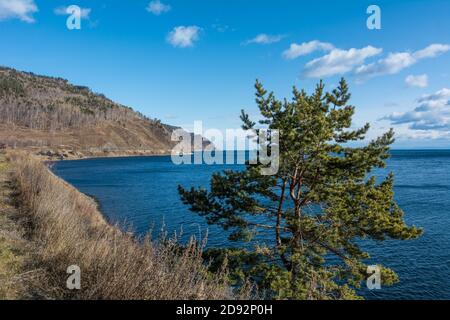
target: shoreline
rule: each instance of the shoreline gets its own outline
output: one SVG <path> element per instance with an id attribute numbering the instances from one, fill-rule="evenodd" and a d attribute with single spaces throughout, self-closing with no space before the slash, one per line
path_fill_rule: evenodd
<path id="1" fill-rule="evenodd" d="M 169 151 L 141 150 L 137 150 L 107 151 L 100 152 L 90 151 L 78 151 L 72 150 L 50 151 L 50 149 L 32 148 L 7 148 L 3 151 L 20 151 L 29 152 L 29 153 L 45 162 L 71 161 L 80 160 L 97 159 L 120 158 L 145 157 L 165 157 L 173 154 Z M 450 148 L 426 148 L 409 149 L 399 148 L 397 149 L 391 149 L 391 152 L 397 152 L 408 151 L 421 152 L 444 151 L 450 151 Z M 239 151 L 253 151 L 251 150 L 236 150 Z M 220 150 L 225 152 L 227 150 Z"/>
<path id="2" fill-rule="evenodd" d="M 169 153 L 165 154 L 119 154 L 103 155 L 99 155 L 85 156 L 76 158 L 58 159 L 51 159 L 46 161 L 50 161 L 55 162 L 66 161 L 77 161 L 95 159 L 104 159 L 115 158 L 119 158 L 148 157 L 161 157 L 172 156 L 170 155 L 172 154 Z"/>
<path id="3" fill-rule="evenodd" d="M 116 158 L 139 157 L 159 157 L 170 156 L 172 152 L 164 150 L 159 152 L 152 150 L 131 150 L 98 152 L 94 151 L 59 150 L 55 151 L 48 149 L 20 148 L 8 148 L 4 151 L 23 151 L 29 153 L 43 161 L 50 161 L 54 162 L 59 161 L 67 161 L 92 159 L 103 158 Z"/>
<path id="4" fill-rule="evenodd" d="M 97 155 L 82 155 L 78 157 L 69 157 L 61 159 L 61 157 L 47 157 L 47 159 L 43 159 L 44 162 L 74 161 L 81 160 L 97 159 L 120 158 L 146 157 L 162 157 L 171 156 L 171 153 L 156 153 L 152 152 L 146 153 L 142 153 L 142 151 L 132 151 L 139 153 L 119 152 L 120 153 L 111 152 L 107 154 Z M 420 152 L 447 151 L 450 152 L 450 148 L 433 148 L 425 149 L 421 148 L 419 149 L 392 149 L 391 152 L 401 152 L 405 151 Z M 33 153 L 33 155 L 39 158 L 45 158 L 45 156 Z M 8 149 L 11 150 L 19 150 L 28 151 L 30 150 L 18 149 Z M 252 150 L 236 150 L 239 151 L 254 151 Z M 227 150 L 220 150 L 225 152 Z"/>
<path id="5" fill-rule="evenodd" d="M 1 280 L 11 284 L 8 288 L 7 296 L 17 299 L 105 300 L 181 300 L 192 299 L 197 300 L 248 299 L 253 298 L 250 291 L 236 294 L 230 290 L 230 285 L 224 273 L 211 273 L 204 264 L 201 248 L 195 243 L 190 243 L 180 251 L 178 244 L 170 239 L 164 242 L 159 242 L 151 239 L 141 242 L 128 233 L 109 223 L 94 197 L 85 194 L 63 179 L 54 174 L 42 160 L 29 152 L 19 151 L 1 150 L 0 164 L 5 163 L 8 168 L 7 175 L 12 183 L 1 186 L 0 191 L 6 188 L 20 190 L 18 194 L 14 195 L 20 219 L 10 220 L 14 227 L 20 227 L 23 222 L 27 228 L 26 236 L 18 238 L 33 249 L 16 257 L 24 261 L 15 269 L 0 276 Z M 80 290 L 71 290 L 67 286 L 67 268 L 72 265 L 78 266 L 83 275 L 83 284 Z M 30 279 L 21 277 L 36 270 L 37 278 Z M 20 279 L 24 289 L 18 287 L 16 278 Z M 14 244 L 8 239 L 8 247 Z M 141 272 L 143 268 L 150 272 Z"/>

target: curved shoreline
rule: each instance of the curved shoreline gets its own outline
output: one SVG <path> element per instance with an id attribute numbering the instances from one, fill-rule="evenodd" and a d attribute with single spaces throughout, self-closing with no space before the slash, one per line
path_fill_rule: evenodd
<path id="1" fill-rule="evenodd" d="M 99 210 L 96 202 L 50 171 L 41 159 L 22 151 L 8 151 L 7 162 L 11 169 L 12 180 L 19 193 L 16 200 L 27 226 L 27 236 L 24 240 L 33 245 L 33 249 L 21 273 L 25 273 L 29 270 L 39 270 L 39 275 L 31 282 L 26 284 L 28 290 L 17 299 L 30 298 L 27 294 L 33 294 L 31 298 L 48 299 L 77 299 L 86 300 L 107 299 L 130 300 L 161 300 L 186 299 L 190 300 L 251 298 L 248 296 L 236 296 L 231 292 L 225 274 L 211 274 L 203 263 L 201 248 L 194 242 L 189 243 L 182 251 L 175 241 L 168 239 L 163 242 L 154 242 L 148 239 L 143 242 L 109 224 Z M 82 285 L 80 290 L 71 290 L 66 287 L 67 268 L 72 265 L 78 266 L 82 272 Z M 8 278 L 14 278 L 17 274 L 11 274 Z"/>

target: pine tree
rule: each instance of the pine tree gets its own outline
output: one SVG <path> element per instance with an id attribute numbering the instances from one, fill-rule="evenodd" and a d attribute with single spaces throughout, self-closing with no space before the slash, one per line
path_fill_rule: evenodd
<path id="1" fill-rule="evenodd" d="M 393 129 L 362 147 L 353 147 L 348 142 L 362 141 L 369 129 L 369 123 L 360 129 L 352 130 L 352 119 L 356 107 L 347 104 L 351 96 L 347 84 L 343 78 L 335 90 L 325 93 L 323 82 L 318 84 L 313 94 L 309 95 L 303 90 L 293 89 L 293 99 L 280 101 L 266 91 L 260 82 L 256 82 L 256 101 L 261 114 L 260 127 L 280 130 L 279 143 L 280 165 L 278 173 L 272 176 L 260 175 L 260 165 L 247 164 L 245 170 L 216 173 L 212 176 L 209 192 L 203 188 L 179 189 L 182 200 L 193 211 L 206 218 L 208 223 L 219 225 L 230 232 L 230 241 L 250 241 L 254 235 L 262 232 L 273 236 L 273 240 L 268 243 L 238 249 L 224 248 L 210 250 L 207 255 L 217 266 L 226 260 L 237 283 L 248 276 L 272 299 L 351 299 L 358 298 L 356 291 L 367 277 L 367 260 L 371 256 L 360 247 L 363 238 L 381 242 L 387 238 L 405 240 L 421 236 L 422 230 L 405 224 L 402 211 L 394 200 L 393 186 L 394 178 L 392 173 L 378 182 L 372 170 L 384 167 L 389 155 L 389 147 L 394 141 Z M 380 265 L 382 286 L 391 285 L 399 280 L 395 272 Z M 256 129 L 256 123 L 242 110 L 243 129 Z"/>

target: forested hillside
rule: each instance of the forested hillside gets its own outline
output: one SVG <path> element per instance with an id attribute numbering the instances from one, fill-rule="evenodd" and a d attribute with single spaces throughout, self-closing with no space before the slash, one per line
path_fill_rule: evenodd
<path id="1" fill-rule="evenodd" d="M 168 153 L 174 143 L 169 138 L 175 127 L 163 124 L 158 120 L 148 118 L 128 107 L 115 103 L 101 94 L 95 93 L 86 87 L 73 85 L 64 79 L 37 75 L 8 68 L 0 67 L 0 142 L 10 147 L 36 149 L 37 153 L 67 158 L 84 156 L 124 154 L 159 154 Z"/>

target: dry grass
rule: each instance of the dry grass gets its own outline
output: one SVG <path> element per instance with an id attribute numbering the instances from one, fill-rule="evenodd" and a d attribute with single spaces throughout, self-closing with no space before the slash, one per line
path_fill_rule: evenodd
<path id="1" fill-rule="evenodd" d="M 35 277 L 30 285 L 33 298 L 56 299 L 221 299 L 250 298 L 246 295 L 234 296 L 226 280 L 226 273 L 211 275 L 202 261 L 200 247 L 193 240 L 186 248 L 180 249 L 175 241 L 152 242 L 148 239 L 142 242 L 106 223 L 93 200 L 84 195 L 51 173 L 45 165 L 25 152 L 11 152 L 8 156 L 10 163 L 14 164 L 14 177 L 20 194 L 17 199 L 23 204 L 22 211 L 28 215 L 29 224 L 27 228 L 29 238 L 36 247 L 29 270 L 40 270 L 39 276 Z M 81 270 L 81 290 L 66 289 L 67 268 L 72 265 L 78 265 Z"/>
<path id="2" fill-rule="evenodd" d="M 0 151 L 0 299 L 16 299 L 20 297 L 24 294 L 24 280 L 28 279 L 29 272 L 24 274 L 24 264 L 26 259 L 26 255 L 29 250 L 27 246 L 27 241 L 23 240 L 24 231 L 17 222 L 18 212 L 11 202 L 13 189 L 9 180 L 9 167 L 6 162 L 4 154 Z"/>

